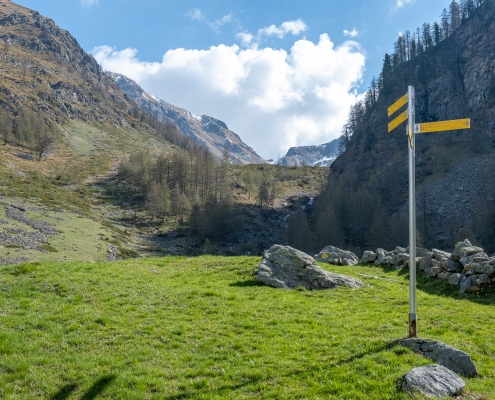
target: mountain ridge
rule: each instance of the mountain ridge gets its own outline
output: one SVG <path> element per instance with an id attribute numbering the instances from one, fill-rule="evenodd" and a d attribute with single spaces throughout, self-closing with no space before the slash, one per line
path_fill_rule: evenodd
<path id="1" fill-rule="evenodd" d="M 267 163 L 253 149 L 244 143 L 236 133 L 228 129 L 227 125 L 222 121 L 206 115 L 198 116 L 186 110 L 173 105 L 146 92 L 133 80 L 123 75 L 107 71 L 106 75 L 112 78 L 129 97 L 138 104 L 141 109 L 161 121 L 166 120 L 174 122 L 182 133 L 190 137 L 198 144 L 207 147 L 217 159 L 221 159 L 225 149 L 229 151 L 231 159 L 235 162 L 242 164 L 250 164 Z"/>

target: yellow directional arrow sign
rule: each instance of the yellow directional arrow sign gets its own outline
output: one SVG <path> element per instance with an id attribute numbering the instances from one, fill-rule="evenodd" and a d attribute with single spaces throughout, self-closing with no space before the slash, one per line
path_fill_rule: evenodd
<path id="1" fill-rule="evenodd" d="M 388 108 L 388 115 L 389 117 L 397 111 L 404 105 L 407 103 L 407 94 L 406 94 L 398 100 L 392 105 Z"/>
<path id="2" fill-rule="evenodd" d="M 421 134 L 425 133 L 451 130 L 470 129 L 470 119 L 468 118 L 464 119 L 442 121 L 427 123 L 415 124 L 415 133 L 421 133 Z"/>
<path id="3" fill-rule="evenodd" d="M 403 122 L 407 120 L 408 116 L 407 115 L 407 110 L 406 110 L 402 113 L 396 118 L 388 124 L 388 132 L 390 132 L 398 126 Z"/>

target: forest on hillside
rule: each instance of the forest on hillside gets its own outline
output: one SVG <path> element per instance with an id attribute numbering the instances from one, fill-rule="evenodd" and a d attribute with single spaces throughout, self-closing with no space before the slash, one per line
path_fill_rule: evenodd
<path id="1" fill-rule="evenodd" d="M 408 241 L 407 174 L 407 163 L 401 162 L 398 154 L 386 153 L 387 149 L 395 149 L 395 144 L 380 143 L 376 129 L 386 130 L 386 109 L 394 100 L 396 87 L 404 87 L 404 69 L 408 71 L 411 84 L 422 85 L 427 99 L 428 84 L 438 77 L 429 61 L 458 28 L 472 20 L 484 2 L 480 0 L 464 0 L 460 2 L 452 0 L 448 8 L 442 11 L 440 22 L 426 23 L 413 32 L 407 31 L 397 38 L 392 55 L 385 54 L 382 70 L 378 78 L 374 78 L 363 99 L 351 107 L 347 121 L 342 130 L 340 156 L 331 168 L 331 173 L 322 194 L 314 199 L 314 207 L 310 210 L 301 210 L 291 217 L 292 221 L 290 233 L 292 246 L 306 250 L 317 250 L 328 244 L 358 251 L 383 247 L 407 246 Z M 486 196 L 484 201 L 478 204 L 469 224 L 459 227 L 453 217 L 442 221 L 443 232 L 439 235 L 437 226 L 432 226 L 432 219 L 438 217 L 427 202 L 427 189 L 417 191 L 417 241 L 419 246 L 446 248 L 452 247 L 455 242 L 467 238 L 490 251 L 495 251 L 495 190 L 492 186 L 483 188 Z M 490 138 L 483 135 L 478 128 L 470 131 L 472 141 L 455 134 L 429 137 L 430 144 L 421 146 L 419 158 L 431 154 L 431 165 L 436 166 L 438 178 L 450 170 L 455 159 L 452 155 L 453 149 L 462 151 L 464 156 L 476 158 L 490 150 Z M 425 161 L 419 163 L 416 180 L 419 187 L 434 173 L 432 167 L 425 167 Z M 379 164 L 369 161 L 376 156 L 377 149 L 388 157 L 394 168 L 381 167 L 379 173 L 371 165 L 384 165 L 384 160 Z M 488 183 L 495 172 L 495 161 L 491 160 L 483 169 L 480 181 Z M 364 171 L 365 176 L 346 171 L 356 154 L 360 155 L 360 163 L 365 164 L 355 170 Z M 451 62 L 455 79 L 462 79 L 456 59 Z M 427 121 L 432 117 L 419 108 L 420 117 Z M 386 141 L 397 141 L 398 135 L 388 135 Z M 421 136 L 418 141 L 425 142 Z"/>

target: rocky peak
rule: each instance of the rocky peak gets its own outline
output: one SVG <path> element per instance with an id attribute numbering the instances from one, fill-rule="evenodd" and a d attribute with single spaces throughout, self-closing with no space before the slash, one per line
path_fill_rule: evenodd
<path id="1" fill-rule="evenodd" d="M 332 141 L 331 142 L 316 146 L 305 146 L 291 147 L 286 154 L 280 161 L 282 165 L 289 166 L 300 165 L 325 166 L 331 165 L 338 155 L 338 151 L 340 138 Z"/>

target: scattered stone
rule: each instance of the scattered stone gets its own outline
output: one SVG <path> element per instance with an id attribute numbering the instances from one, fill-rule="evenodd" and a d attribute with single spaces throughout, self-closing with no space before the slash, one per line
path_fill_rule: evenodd
<path id="1" fill-rule="evenodd" d="M 414 352 L 432 360 L 458 374 L 468 377 L 474 377 L 478 375 L 477 368 L 468 354 L 462 351 L 438 341 L 418 338 L 406 338 L 398 341 L 399 344 L 410 349 Z"/>
<path id="2" fill-rule="evenodd" d="M 26 262 L 33 261 L 32 259 L 25 257 L 14 257 L 12 258 L 0 258 L 0 265 L 9 265 L 18 264 Z"/>
<path id="3" fill-rule="evenodd" d="M 456 273 L 452 273 L 448 279 L 448 283 L 451 285 L 459 285 L 462 280 L 465 276 L 464 274 Z"/>
<path id="4" fill-rule="evenodd" d="M 472 283 L 471 277 L 469 277 L 465 276 L 461 281 L 460 284 L 460 288 L 459 293 L 463 294 L 464 293 L 471 287 Z"/>
<path id="5" fill-rule="evenodd" d="M 359 263 L 370 263 L 374 262 L 377 258 L 377 254 L 371 251 L 365 251 L 363 255 L 359 261 Z"/>
<path id="6" fill-rule="evenodd" d="M 408 393 L 418 393 L 435 398 L 441 398 L 450 397 L 462 394 L 465 386 L 465 382 L 460 377 L 450 370 L 440 365 L 434 364 L 421 367 L 415 368 L 406 374 L 403 379 L 402 390 Z"/>
<path id="7" fill-rule="evenodd" d="M 344 265 L 342 266 L 351 265 L 356 265 L 359 261 L 358 257 L 353 253 L 349 251 L 342 250 L 336 247 L 332 246 L 327 246 L 321 250 L 319 254 L 315 256 L 317 261 L 324 262 L 335 265 Z"/>
<path id="8" fill-rule="evenodd" d="M 118 261 L 123 259 L 121 255 L 120 251 L 115 245 L 108 243 L 107 244 L 107 252 L 106 261 Z"/>
<path id="9" fill-rule="evenodd" d="M 40 231 L 41 233 L 54 235 L 60 232 L 54 228 L 50 223 L 44 221 L 34 220 L 29 219 L 24 213 L 18 210 L 19 206 L 15 208 L 9 205 L 4 205 L 6 217 L 17 220 L 30 226 L 35 229 Z"/>
<path id="10" fill-rule="evenodd" d="M 343 275 L 331 273 L 319 267 L 314 259 L 305 253 L 288 246 L 274 245 L 265 251 L 256 275 L 255 280 L 270 286 L 278 288 L 294 289 L 302 286 L 310 290 L 330 289 L 340 286 L 345 286 L 351 288 L 360 288 L 363 284 L 360 280 Z"/>

